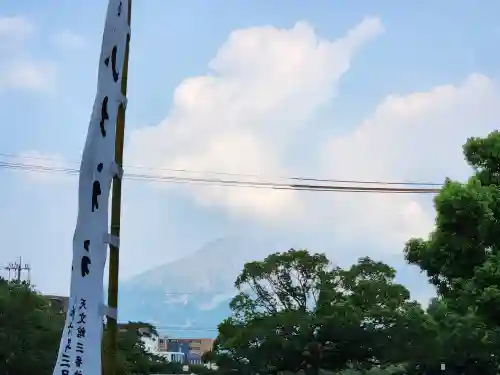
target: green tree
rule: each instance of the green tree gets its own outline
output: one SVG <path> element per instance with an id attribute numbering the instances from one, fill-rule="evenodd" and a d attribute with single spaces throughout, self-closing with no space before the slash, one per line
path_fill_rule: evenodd
<path id="1" fill-rule="evenodd" d="M 320 286 L 328 273 L 329 261 L 323 254 L 310 254 L 305 250 L 291 250 L 270 255 L 262 261 L 247 263 L 235 283 L 240 293 L 231 301 L 232 316 L 219 325 L 219 336 L 215 343 L 216 361 L 222 372 L 251 374 L 256 373 L 276 373 L 284 371 L 313 370 L 318 369 L 314 351 L 310 349 L 314 339 L 313 314 L 320 291 Z"/>
<path id="2" fill-rule="evenodd" d="M 9 282 L 0 278 L 0 374 L 9 375 L 52 374 L 64 322 L 63 317 L 52 309 L 47 300 L 40 295 L 27 283 Z"/>
<path id="3" fill-rule="evenodd" d="M 430 374 L 442 374 L 440 367 L 442 362 L 446 365 L 447 373 L 459 375 L 464 374 L 477 375 L 481 374 L 488 375 L 496 375 L 498 371 L 498 354 L 500 347 L 500 330 L 488 327 L 470 308 L 467 313 L 462 314 L 450 309 L 445 300 L 436 298 L 430 304 L 427 311 L 437 330 L 433 350 L 428 350 L 426 356 L 418 361 L 409 364 L 408 369 L 414 372 L 418 368 Z"/>
<path id="4" fill-rule="evenodd" d="M 367 370 L 379 366 L 383 367 L 407 362 L 413 358 L 424 357 L 434 341 L 433 326 L 418 303 L 410 300 L 410 293 L 405 287 L 394 282 L 395 270 L 386 264 L 374 261 L 369 258 L 362 258 L 348 269 L 337 268 L 332 271 L 329 283 L 323 288 L 316 315 L 316 320 L 319 328 L 317 337 L 322 346 L 322 367 L 333 371 L 337 371 L 348 368 Z"/>
<path id="5" fill-rule="evenodd" d="M 0 278 L 0 375 L 10 375 L 51 374 L 56 360 L 57 352 L 64 323 L 64 316 L 53 309 L 45 298 L 34 290 L 32 286 L 26 283 L 9 282 Z M 118 340 L 117 365 L 117 375 L 123 375 L 157 373 L 169 373 L 173 374 L 182 372 L 181 365 L 174 363 L 170 363 L 164 358 L 147 352 L 142 338 L 157 334 L 155 327 L 149 324 L 138 322 L 129 322 L 128 328 L 119 332 Z"/>
<path id="6" fill-rule="evenodd" d="M 316 375 L 322 369 L 336 372 L 348 368 L 363 370 L 403 363 L 423 358 L 435 340 L 432 322 L 418 304 L 410 300 L 408 289 L 394 282 L 395 270 L 384 264 L 364 257 L 349 269 L 335 268 L 330 270 L 328 258 L 320 254 L 309 254 L 306 250 L 291 250 L 287 252 L 272 254 L 262 261 L 247 263 L 235 283 L 240 292 L 230 303 L 233 314 L 219 325 L 219 334 L 214 347 L 214 352 L 206 356 L 206 360 L 215 360 L 224 374 L 245 374 L 290 372 L 294 373 L 302 371 L 306 374 Z"/>
<path id="7" fill-rule="evenodd" d="M 472 167 L 473 173 L 467 182 L 462 183 L 448 179 L 434 201 L 437 215 L 435 229 L 427 239 L 412 239 L 405 245 L 405 256 L 409 263 L 417 265 L 426 273 L 431 283 L 436 286 L 439 294 L 448 300 L 448 306 L 465 314 L 472 305 L 477 314 L 493 327 L 500 327 L 500 188 L 500 132 L 493 132 L 485 138 L 469 138 L 463 148 L 466 161 Z"/>
<path id="8" fill-rule="evenodd" d="M 189 367 L 189 372 L 198 375 L 207 375 L 216 374 L 216 371 L 212 369 L 211 369 L 206 366 L 202 364 L 190 364 Z"/>
<path id="9" fill-rule="evenodd" d="M 150 338 L 158 335 L 156 329 L 152 324 L 141 322 L 130 322 L 121 326 L 123 328 L 119 331 L 118 336 L 117 369 L 115 374 L 120 375 L 145 374 L 154 373 L 162 373 L 177 374 L 182 372 L 181 365 L 176 363 L 170 363 L 163 357 L 150 353 L 146 349 L 143 338 Z M 106 329 L 103 334 L 108 335 Z"/>

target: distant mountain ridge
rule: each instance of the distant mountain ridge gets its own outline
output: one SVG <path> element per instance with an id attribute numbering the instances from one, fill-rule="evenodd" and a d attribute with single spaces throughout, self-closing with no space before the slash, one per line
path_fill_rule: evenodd
<path id="1" fill-rule="evenodd" d="M 269 254 L 282 249 L 270 242 L 238 237 L 229 237 L 215 240 L 208 243 L 196 252 L 174 261 L 151 269 L 121 283 L 120 290 L 120 320 L 145 321 L 155 324 L 160 331 L 178 337 L 216 337 L 216 326 L 230 314 L 228 303 L 235 294 L 234 281 L 246 262 L 253 260 L 260 260 Z"/>

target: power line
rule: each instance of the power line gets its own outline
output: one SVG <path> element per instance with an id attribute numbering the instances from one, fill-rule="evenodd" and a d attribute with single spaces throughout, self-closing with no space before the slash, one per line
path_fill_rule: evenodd
<path id="1" fill-rule="evenodd" d="M 301 177 L 293 176 L 289 177 L 285 176 L 279 176 L 274 179 L 283 180 L 294 180 L 299 181 L 322 182 L 339 183 L 354 184 L 363 184 L 386 185 L 427 186 L 440 186 L 443 184 L 432 182 L 418 182 L 414 181 L 400 182 L 390 181 L 368 180 L 351 180 L 326 178 L 306 177 Z M 132 169 L 181 173 L 194 174 L 215 175 L 219 175 L 239 177 L 247 177 L 260 178 L 264 177 L 263 175 L 247 173 L 236 173 L 216 171 L 204 171 L 184 169 L 162 168 L 142 166 L 124 165 L 126 169 Z M 30 156 L 19 156 L 12 154 L 4 153 L 0 153 L 0 157 L 17 160 L 21 159 L 30 160 L 41 160 L 54 162 L 58 162 L 59 160 L 53 158 Z M 65 164 L 79 165 L 81 163 L 74 161 L 67 161 Z"/>
<path id="2" fill-rule="evenodd" d="M 233 293 L 236 295 L 239 291 L 235 289 L 234 291 L 227 291 L 229 290 L 223 291 L 190 291 L 182 292 L 184 291 L 178 292 L 163 292 L 164 295 L 172 296 L 183 295 L 190 295 L 209 294 L 224 294 Z"/>
<path id="3" fill-rule="evenodd" d="M 156 329 L 160 331 L 208 331 L 217 332 L 218 330 L 217 328 L 209 327 L 195 327 L 197 326 L 189 327 L 170 326 L 166 326 L 160 325 L 159 326 L 155 326 Z"/>
<path id="4" fill-rule="evenodd" d="M 170 183 L 195 184 L 230 187 L 251 188 L 260 188 L 278 190 L 318 191 L 343 192 L 386 193 L 405 193 L 428 194 L 438 193 L 441 190 L 437 188 L 414 188 L 390 187 L 356 186 L 357 185 L 346 186 L 318 184 L 304 184 L 282 183 L 267 181 L 255 181 L 233 180 L 213 178 L 166 176 L 155 174 L 126 173 L 124 177 L 131 180 L 142 181 Z M 47 173 L 57 173 L 71 175 L 75 175 L 79 174 L 79 170 L 74 168 L 68 168 L 11 162 L 0 162 L 0 169 L 6 169 Z M 362 182 L 356 180 L 356 183 L 361 184 Z"/>

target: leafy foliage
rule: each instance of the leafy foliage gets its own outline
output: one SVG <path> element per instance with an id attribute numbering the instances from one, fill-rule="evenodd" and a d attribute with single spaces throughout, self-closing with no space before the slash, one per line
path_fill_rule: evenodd
<path id="1" fill-rule="evenodd" d="M 0 373 L 4 375 L 29 375 L 34 374 L 47 375 L 52 374 L 64 322 L 64 316 L 50 306 L 49 302 L 26 283 L 9 282 L 0 278 Z M 144 343 L 140 338 L 156 333 L 156 329 L 151 325 L 140 322 L 130 322 L 127 330 L 120 332 L 118 337 L 117 368 L 117 375 L 145 374 L 154 373 L 168 373 L 173 374 L 182 372 L 181 366 L 176 363 L 169 363 L 162 357 L 156 356 L 146 351 Z M 144 331 L 138 331 L 139 327 L 150 328 Z"/>
<path id="2" fill-rule="evenodd" d="M 52 310 L 47 300 L 39 295 L 26 283 L 9 282 L 0 278 L 0 373 L 6 375 L 14 375 L 47 374 L 52 373 L 54 356 L 58 348 L 63 325 L 63 317 Z"/>
<path id="3" fill-rule="evenodd" d="M 440 193 L 435 199 L 435 206 L 437 214 L 435 230 L 431 233 L 428 239 L 411 239 L 406 245 L 405 254 L 408 261 L 419 266 L 428 275 L 430 282 L 436 286 L 440 295 L 446 298 L 451 307 L 464 313 L 473 305 L 477 313 L 491 325 L 500 326 L 500 249 L 499 245 L 500 231 L 500 132 L 493 132 L 485 138 L 470 138 L 464 146 L 464 156 L 474 172 L 467 182 L 463 183 L 447 180 Z"/>
<path id="4" fill-rule="evenodd" d="M 140 322 L 129 322 L 126 329 L 119 332 L 118 337 L 117 370 L 115 375 L 143 374 L 158 373 L 165 373 L 174 374 L 183 372 L 180 364 L 174 363 L 170 363 L 164 358 L 148 352 L 142 339 L 144 337 L 150 337 L 157 334 L 154 326 Z M 105 335 L 108 333 L 105 330 Z"/>
<path id="5" fill-rule="evenodd" d="M 239 292 L 230 305 L 234 314 L 219 325 L 219 334 L 214 347 L 214 352 L 206 356 L 205 360 L 216 361 L 222 373 L 242 373 L 246 374 L 267 373 L 275 374 L 283 372 L 317 374 L 322 370 L 337 371 L 350 368 L 361 370 L 409 361 L 409 353 L 424 356 L 421 344 L 433 342 L 434 334 L 429 319 L 417 303 L 410 301 L 409 290 L 394 282 L 395 270 L 384 264 L 364 257 L 349 269 L 331 268 L 328 259 L 322 254 L 311 254 L 304 250 L 290 250 L 286 252 L 273 254 L 262 261 L 247 263 L 235 284 Z"/>
<path id="6" fill-rule="evenodd" d="M 479 374 L 492 375 L 498 373 L 498 353 L 500 342 L 500 331 L 490 329 L 471 309 L 465 314 L 459 314 L 449 308 L 445 300 L 441 299 L 434 299 L 428 307 L 428 313 L 436 329 L 435 342 L 432 351 L 428 351 L 427 356 L 420 359 L 420 363 L 413 363 L 413 368 L 417 365 L 430 373 L 442 374 L 440 364 L 445 362 L 448 373 L 457 374 Z"/>

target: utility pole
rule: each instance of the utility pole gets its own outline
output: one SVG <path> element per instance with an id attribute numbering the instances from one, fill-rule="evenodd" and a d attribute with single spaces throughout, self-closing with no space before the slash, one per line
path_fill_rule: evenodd
<path id="1" fill-rule="evenodd" d="M 22 274 L 23 270 L 28 272 L 28 277 L 27 279 L 29 283 L 30 279 L 30 274 L 31 268 L 29 264 L 27 263 L 23 265 L 22 261 L 22 257 L 18 257 L 18 262 L 10 263 L 4 269 L 8 271 L 9 273 L 9 282 L 11 279 L 11 272 L 15 272 L 14 277 L 17 282 L 20 282 L 22 279 Z"/>

